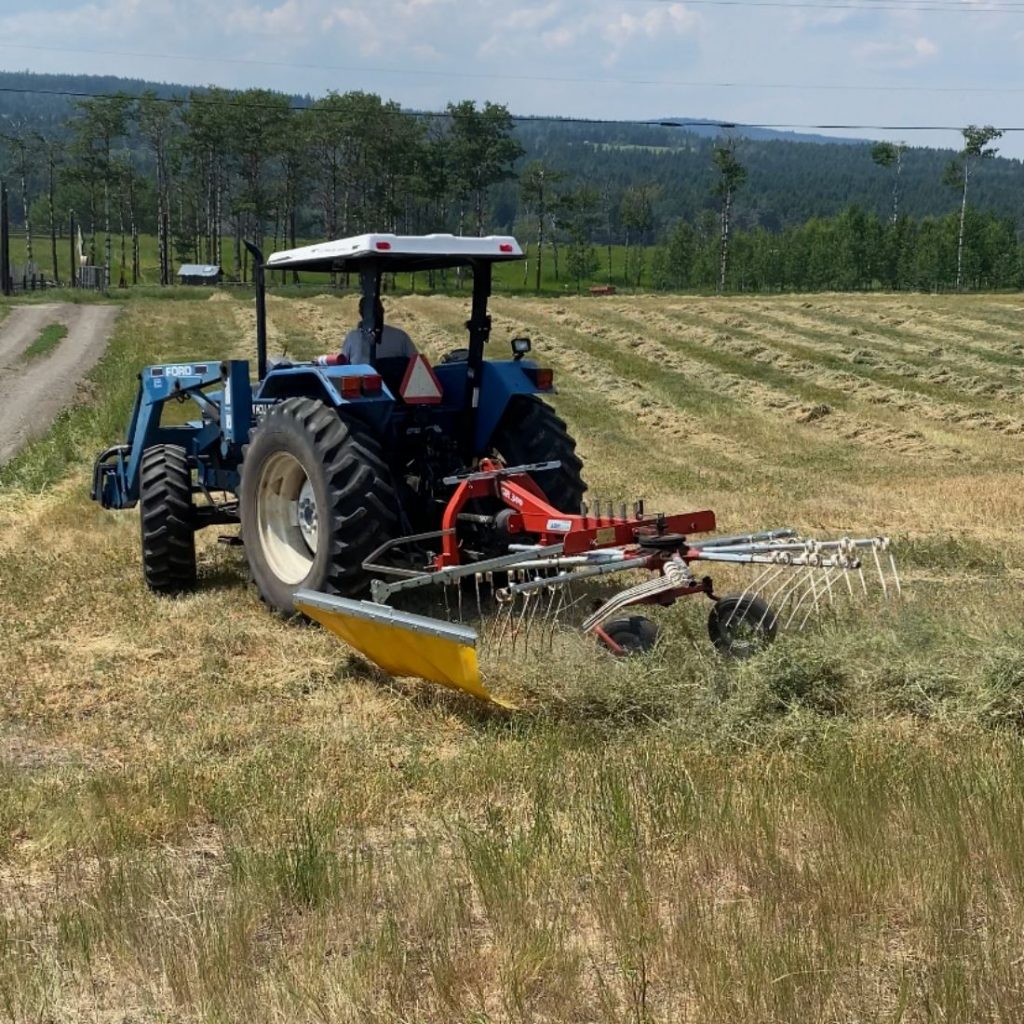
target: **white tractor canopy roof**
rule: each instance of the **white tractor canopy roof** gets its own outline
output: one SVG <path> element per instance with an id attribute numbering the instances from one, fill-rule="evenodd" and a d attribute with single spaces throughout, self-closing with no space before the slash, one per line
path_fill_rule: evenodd
<path id="1" fill-rule="evenodd" d="M 459 266 L 481 261 L 494 262 L 523 259 L 523 253 L 519 244 L 512 236 L 462 237 L 446 234 L 434 234 L 422 236 L 402 236 L 391 234 L 366 234 L 274 253 L 266 261 L 267 269 L 286 269 L 331 272 L 356 272 L 370 265 L 378 265 L 387 272 L 425 270 Z"/>

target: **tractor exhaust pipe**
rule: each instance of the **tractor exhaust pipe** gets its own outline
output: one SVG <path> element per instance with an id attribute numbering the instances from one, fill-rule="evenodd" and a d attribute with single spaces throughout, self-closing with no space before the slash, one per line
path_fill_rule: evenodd
<path id="1" fill-rule="evenodd" d="M 265 275 L 262 252 L 255 244 L 246 240 L 244 244 L 253 258 L 254 264 L 254 279 L 256 294 L 257 374 L 258 381 L 263 382 L 267 372 L 267 344 Z"/>

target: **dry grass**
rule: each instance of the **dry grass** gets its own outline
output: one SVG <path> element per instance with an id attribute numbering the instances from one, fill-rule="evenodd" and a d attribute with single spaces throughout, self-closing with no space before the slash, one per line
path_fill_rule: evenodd
<path id="1" fill-rule="evenodd" d="M 140 584 L 136 516 L 103 513 L 86 500 L 88 459 L 121 430 L 140 362 L 247 352 L 252 313 L 239 301 L 129 303 L 95 383 L 99 402 L 69 415 L 0 478 L 0 1018 L 15 1021 L 921 1021 L 1018 1021 L 1024 948 L 1024 660 L 1018 598 L 1024 555 L 1019 439 L 1005 427 L 1018 417 L 1024 362 L 1012 325 L 1024 310 L 1018 298 L 824 297 L 496 301 L 494 355 L 525 330 L 562 383 L 558 406 L 577 432 L 594 492 L 717 510 L 722 530 L 781 524 L 825 530 L 888 530 L 899 538 L 912 594 L 899 610 L 873 608 L 792 639 L 738 671 L 710 655 L 698 603 L 667 612 L 670 639 L 644 663 L 612 663 L 587 646 L 566 643 L 553 658 L 491 664 L 493 685 L 525 706 L 517 715 L 496 714 L 428 686 L 380 681 L 321 632 L 272 620 L 247 587 L 241 555 L 202 537 L 198 593 L 158 602 Z M 299 357 L 334 348 L 354 312 L 350 297 L 272 301 L 272 345 Z M 463 303 L 413 296 L 390 303 L 394 316 L 433 356 L 462 343 Z"/>

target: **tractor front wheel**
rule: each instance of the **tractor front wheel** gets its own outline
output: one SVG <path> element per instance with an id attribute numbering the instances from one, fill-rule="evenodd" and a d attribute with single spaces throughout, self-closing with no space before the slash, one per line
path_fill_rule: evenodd
<path id="1" fill-rule="evenodd" d="M 361 565 L 381 544 L 397 535 L 398 504 L 390 472 L 376 438 L 360 425 L 343 421 L 333 409 L 316 399 L 290 398 L 273 407 L 253 433 L 243 452 L 239 507 L 245 550 L 252 577 L 264 602 L 281 615 L 294 615 L 293 593 L 301 587 L 345 597 L 364 597 L 369 581 Z"/>
<path id="2" fill-rule="evenodd" d="M 192 590 L 196 581 L 196 559 L 191 471 L 185 449 L 174 445 L 158 445 L 143 451 L 140 472 L 140 514 L 142 563 L 145 580 L 150 589 L 157 593 L 172 594 Z"/>
<path id="3" fill-rule="evenodd" d="M 512 397 L 492 439 L 492 445 L 507 465 L 512 466 L 559 460 L 561 468 L 537 474 L 535 480 L 551 504 L 560 511 L 574 514 L 579 512 L 586 485 L 582 477 L 583 464 L 576 452 L 576 442 L 569 433 L 566 424 L 551 407 L 533 395 L 517 395 Z"/>

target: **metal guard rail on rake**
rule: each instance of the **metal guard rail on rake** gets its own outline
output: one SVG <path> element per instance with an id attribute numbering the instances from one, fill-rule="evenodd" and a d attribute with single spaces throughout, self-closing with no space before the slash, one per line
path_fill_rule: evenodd
<path id="1" fill-rule="evenodd" d="M 566 514 L 550 506 L 530 475 L 560 468 L 558 461 L 509 468 L 483 459 L 478 471 L 444 481 L 455 489 L 447 505 L 440 530 L 392 540 L 372 554 L 363 567 L 372 577 L 372 601 L 357 601 L 306 590 L 295 592 L 295 608 L 324 625 L 389 675 L 418 677 L 466 692 L 479 699 L 503 705 L 483 684 L 476 652 L 482 634 L 464 623 L 465 584 L 472 582 L 478 619 L 483 620 L 482 593 L 493 595 L 499 608 L 495 623 L 484 633 L 498 645 L 538 642 L 552 645 L 557 628 L 570 625 L 621 655 L 649 649 L 658 635 L 656 624 L 642 617 L 614 618 L 620 612 L 638 605 L 669 606 L 682 597 L 703 594 L 714 602 L 707 626 L 713 643 L 722 653 L 743 659 L 771 641 L 780 627 L 802 629 L 820 606 L 868 589 L 868 580 L 877 575 L 884 597 L 900 595 L 901 585 L 888 538 L 807 539 L 788 528 L 693 542 L 687 538 L 715 530 L 713 511 L 649 515 L 638 501 L 629 515 L 625 506 L 584 508 L 580 514 Z M 585 599 L 573 589 L 592 580 L 627 572 L 649 572 L 655 576 L 620 590 L 576 624 L 573 613 Z M 690 566 L 702 562 L 765 567 L 741 593 L 719 597 L 709 576 L 696 578 Z M 453 613 L 447 590 L 455 590 L 457 623 L 392 608 L 390 601 L 411 591 L 443 587 L 446 608 Z M 495 557 L 465 562 L 457 530 L 460 521 L 488 527 L 508 552 Z M 441 544 L 422 569 L 384 562 L 384 555 L 409 547 L 421 552 L 430 540 Z M 502 508 L 494 515 L 466 511 L 471 502 L 499 502 Z M 871 576 L 866 575 L 861 555 L 871 552 Z"/>

